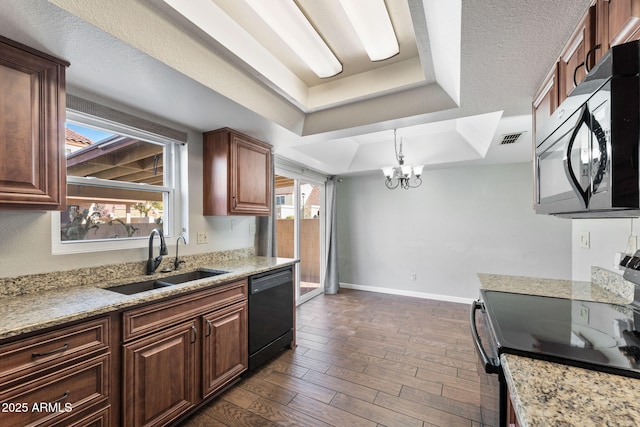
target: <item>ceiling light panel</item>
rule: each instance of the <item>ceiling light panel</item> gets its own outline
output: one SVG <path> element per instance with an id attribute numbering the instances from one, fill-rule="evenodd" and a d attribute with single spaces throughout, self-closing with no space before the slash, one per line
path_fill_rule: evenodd
<path id="1" fill-rule="evenodd" d="M 395 33 L 384 0 L 339 0 L 340 3 L 354 28 L 368 55 L 372 61 L 378 61 L 387 59 L 399 53 L 399 47 Z"/>
<path id="2" fill-rule="evenodd" d="M 284 0 L 273 2 L 269 2 L 262 0 L 246 0 L 247 4 L 251 7 L 296 54 L 319 78 L 328 78 L 340 73 L 342 69 L 342 65 L 293 0 Z"/>

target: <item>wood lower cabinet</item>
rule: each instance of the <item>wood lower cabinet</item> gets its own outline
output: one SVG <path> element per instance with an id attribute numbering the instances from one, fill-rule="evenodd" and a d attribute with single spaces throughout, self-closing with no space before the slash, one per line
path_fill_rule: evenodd
<path id="1" fill-rule="evenodd" d="M 0 122 L 0 209 L 27 209 L 60 210 L 64 208 L 66 193 L 66 178 L 64 144 L 65 98 L 65 70 L 69 63 L 0 36 Z"/>
<path id="2" fill-rule="evenodd" d="M 175 421 L 204 400 L 214 397 L 216 393 L 239 377 L 248 368 L 247 281 L 243 280 L 218 286 L 205 290 L 132 309 L 123 313 L 123 335 L 125 342 L 123 347 L 122 400 L 122 424 L 128 426 L 163 426 Z"/>
<path id="3" fill-rule="evenodd" d="M 123 394 L 122 405 L 124 425 L 134 427 L 166 424 L 193 407 L 196 403 L 195 377 L 197 332 L 195 321 L 191 321 L 124 345 L 123 352 Z"/>
<path id="4" fill-rule="evenodd" d="M 110 399 L 112 387 L 112 360 L 110 336 L 110 318 L 106 317 L 69 326 L 63 326 L 57 330 L 8 343 L 0 346 L 0 426 L 31 426 L 108 425 L 110 418 Z M 96 412 L 103 415 L 92 418 Z"/>
<path id="5" fill-rule="evenodd" d="M 519 427 L 519 424 L 515 409 L 515 408 L 512 401 L 510 392 L 508 390 L 507 395 L 507 410 L 506 408 L 507 414 L 506 419 L 507 425 L 509 427 Z"/>
<path id="6" fill-rule="evenodd" d="M 271 146 L 265 143 L 227 128 L 214 131 L 203 133 L 203 215 L 246 215 L 267 216 L 271 214 L 272 198 L 272 183 L 273 177 L 271 161 Z"/>
<path id="7" fill-rule="evenodd" d="M 202 316 L 204 332 L 202 350 L 202 394 L 205 398 L 219 390 L 246 370 L 248 366 L 247 303 L 243 302 L 221 310 L 217 310 Z"/>

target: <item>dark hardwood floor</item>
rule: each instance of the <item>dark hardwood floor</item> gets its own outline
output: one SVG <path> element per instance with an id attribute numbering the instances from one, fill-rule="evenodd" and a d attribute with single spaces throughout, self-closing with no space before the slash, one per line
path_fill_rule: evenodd
<path id="1" fill-rule="evenodd" d="M 285 352 L 246 378 L 188 420 L 183 426 L 389 426 L 479 426 L 479 378 L 477 372 L 477 360 L 469 330 L 469 309 L 468 305 L 343 289 L 338 295 L 317 297 L 300 306 L 297 311 L 297 348 Z"/>

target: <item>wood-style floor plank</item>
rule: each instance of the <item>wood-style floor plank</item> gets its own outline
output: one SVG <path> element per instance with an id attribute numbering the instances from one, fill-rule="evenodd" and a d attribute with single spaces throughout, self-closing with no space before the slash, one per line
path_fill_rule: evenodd
<path id="1" fill-rule="evenodd" d="M 297 348 L 285 351 L 253 373 L 247 375 L 236 385 L 182 424 L 187 427 L 284 426 L 323 426 L 401 427 L 461 426 L 474 427 L 479 425 L 480 378 L 477 369 L 477 358 L 470 334 L 468 305 L 344 289 L 337 295 L 316 297 L 297 308 Z"/>

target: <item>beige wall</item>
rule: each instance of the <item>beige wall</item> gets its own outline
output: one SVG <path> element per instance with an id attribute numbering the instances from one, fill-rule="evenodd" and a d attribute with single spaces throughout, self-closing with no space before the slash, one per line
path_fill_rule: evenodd
<path id="1" fill-rule="evenodd" d="M 320 237 L 319 218 L 301 220 L 301 246 L 300 261 L 301 281 L 319 283 L 320 277 Z M 294 258 L 294 219 L 278 219 L 276 223 L 277 256 L 281 257 Z"/>

